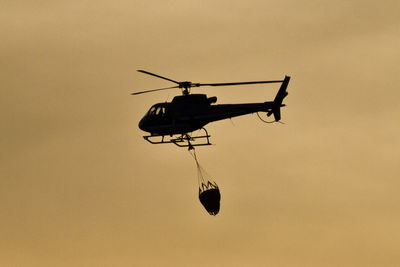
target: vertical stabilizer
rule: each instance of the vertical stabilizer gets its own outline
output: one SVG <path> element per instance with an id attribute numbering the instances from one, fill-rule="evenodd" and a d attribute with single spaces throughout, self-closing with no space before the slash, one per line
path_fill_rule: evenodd
<path id="1" fill-rule="evenodd" d="M 275 121 L 279 121 L 281 119 L 281 115 L 280 108 L 286 105 L 282 104 L 284 98 L 288 95 L 287 88 L 290 80 L 290 76 L 285 76 L 285 77 L 277 94 L 274 100 L 274 105 L 272 111 L 271 111 L 266 115 L 270 116 L 272 114 L 274 115 Z"/>

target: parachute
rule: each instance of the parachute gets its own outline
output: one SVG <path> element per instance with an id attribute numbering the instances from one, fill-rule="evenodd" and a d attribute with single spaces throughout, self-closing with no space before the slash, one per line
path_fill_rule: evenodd
<path id="1" fill-rule="evenodd" d="M 214 216 L 218 214 L 220 209 L 220 203 L 221 195 L 218 186 L 216 182 L 211 180 L 211 176 L 202 168 L 198 161 L 194 148 L 192 147 L 189 151 L 193 151 L 192 155 L 195 160 L 198 174 L 199 192 L 199 199 L 201 203 L 210 215 Z"/>

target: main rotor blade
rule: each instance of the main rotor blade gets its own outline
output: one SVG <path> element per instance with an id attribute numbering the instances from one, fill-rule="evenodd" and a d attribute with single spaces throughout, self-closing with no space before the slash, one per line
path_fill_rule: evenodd
<path id="1" fill-rule="evenodd" d="M 282 80 L 275 80 L 271 81 L 258 81 L 246 82 L 242 82 L 224 83 L 200 83 L 194 84 L 192 85 L 198 87 L 201 86 L 224 86 L 239 85 L 254 84 L 258 84 L 275 83 L 281 83 L 284 81 Z"/>
<path id="2" fill-rule="evenodd" d="M 139 72 L 147 74 L 153 76 L 166 80 L 173 82 L 177 84 L 178 84 L 180 83 L 176 81 L 162 76 L 146 71 L 142 70 L 136 70 Z"/>
<path id="3" fill-rule="evenodd" d="M 143 91 L 132 93 L 130 94 L 132 95 L 136 95 L 145 93 L 157 91 L 166 90 L 168 89 L 179 88 L 179 86 L 172 86 L 174 87 L 170 87 L 164 88 L 154 89 Z"/>

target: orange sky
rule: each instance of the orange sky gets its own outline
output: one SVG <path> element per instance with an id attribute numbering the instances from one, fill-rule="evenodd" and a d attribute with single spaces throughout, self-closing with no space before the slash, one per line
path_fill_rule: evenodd
<path id="1" fill-rule="evenodd" d="M 398 1 L 136 1 L 101 1 L 10 1 L 0 4 L 0 78 L 1 82 L 0 195 L 0 266 L 320 266 L 400 266 L 399 151 L 399 100 L 400 26 Z M 172 145 L 151 145 L 141 138 L 145 133 L 138 129 L 137 123 L 152 104 L 172 99 L 180 91 L 168 91 L 130 97 L 131 92 L 174 85 L 165 81 L 138 73 L 136 69 L 143 69 L 175 79 L 206 83 L 280 79 L 289 74 L 292 78 L 282 114 L 283 124 L 263 124 L 254 114 L 211 124 L 207 128 L 215 145 L 197 149 L 200 162 L 219 184 L 222 196 L 220 215 L 209 216 L 199 202 L 195 164 L 187 151 Z M 218 98 L 218 104 L 273 100 L 278 85 L 193 89 Z"/>

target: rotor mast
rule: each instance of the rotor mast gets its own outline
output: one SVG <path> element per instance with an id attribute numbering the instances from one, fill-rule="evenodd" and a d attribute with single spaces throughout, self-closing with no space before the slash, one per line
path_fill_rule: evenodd
<path id="1" fill-rule="evenodd" d="M 202 85 L 199 83 L 193 83 L 189 81 L 183 81 L 185 82 L 180 82 L 179 84 L 179 88 L 181 88 L 183 96 L 184 95 L 189 95 L 190 93 L 191 86 L 192 87 L 198 87 Z"/>
<path id="2" fill-rule="evenodd" d="M 192 87 L 192 83 L 189 81 L 184 81 L 179 84 L 179 88 L 181 89 L 183 95 L 185 95 L 185 96 L 190 94 L 190 88 Z"/>

